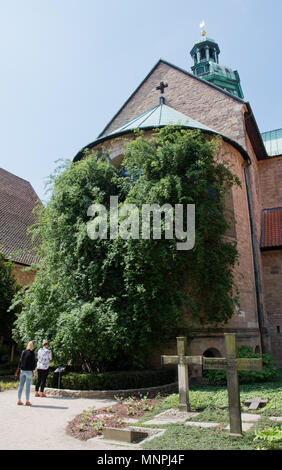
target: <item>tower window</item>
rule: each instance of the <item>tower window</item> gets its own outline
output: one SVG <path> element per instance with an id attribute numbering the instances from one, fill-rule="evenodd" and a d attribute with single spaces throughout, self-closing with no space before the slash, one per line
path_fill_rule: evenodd
<path id="1" fill-rule="evenodd" d="M 211 58 L 214 62 L 215 58 L 214 50 L 210 48 L 209 51 L 210 58 Z"/>
<path id="2" fill-rule="evenodd" d="M 200 56 L 201 60 L 206 59 L 206 56 L 205 49 L 202 48 L 200 54 Z"/>
<path id="3" fill-rule="evenodd" d="M 197 75 L 201 75 L 205 73 L 205 68 L 203 67 L 199 67 L 197 70 Z"/>

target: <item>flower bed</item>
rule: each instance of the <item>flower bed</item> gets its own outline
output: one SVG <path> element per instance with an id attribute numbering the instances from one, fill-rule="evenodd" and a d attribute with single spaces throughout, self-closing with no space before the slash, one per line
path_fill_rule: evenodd
<path id="1" fill-rule="evenodd" d="M 161 401 L 156 398 L 149 399 L 147 396 L 139 398 L 130 397 L 126 399 L 121 398 L 117 398 L 117 402 L 115 405 L 101 409 L 95 409 L 90 407 L 72 420 L 67 427 L 67 433 L 73 437 L 82 440 L 87 440 L 103 434 L 103 429 L 106 427 L 110 427 L 123 428 L 129 425 L 132 420 L 138 420 L 146 413 L 150 412 L 155 408 L 153 407 Z"/>

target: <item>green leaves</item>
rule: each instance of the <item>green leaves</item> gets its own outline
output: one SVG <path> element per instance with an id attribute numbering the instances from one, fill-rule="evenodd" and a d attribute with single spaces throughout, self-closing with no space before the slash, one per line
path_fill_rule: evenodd
<path id="1" fill-rule="evenodd" d="M 0 252 L 0 336 L 6 336 L 8 339 L 11 335 L 11 331 L 13 323 L 15 319 L 15 312 L 10 312 L 9 309 L 11 305 L 13 297 L 19 289 L 19 287 L 13 275 L 12 270 L 13 268 L 12 261 L 6 261 L 4 254 Z"/>
<path id="2" fill-rule="evenodd" d="M 184 130 L 177 126 L 169 126 L 158 131 L 149 139 L 138 133 L 136 139 L 129 142 L 121 171 L 117 171 L 111 164 L 107 155 L 86 152 L 84 159 L 74 164 L 67 161 L 51 178 L 52 196 L 46 208 L 38 212 L 38 222 L 33 229 L 34 236 L 41 240 L 40 250 L 41 260 L 36 280 L 23 297 L 21 315 L 16 323 L 15 335 L 27 341 L 31 338 L 39 345 L 43 338 L 48 338 L 56 359 L 62 364 L 71 361 L 74 367 L 95 370 L 143 368 L 153 348 L 165 343 L 174 333 L 177 325 L 184 325 L 183 313 L 187 311 L 190 317 L 201 323 L 224 323 L 232 316 L 237 299 L 234 294 L 233 269 L 237 259 L 237 247 L 223 241 L 223 236 L 228 226 L 224 213 L 224 193 L 238 182 L 224 164 L 216 165 L 213 159 L 220 143 L 208 140 L 201 132 Z M 118 196 L 120 205 L 131 203 L 141 208 L 143 204 L 196 204 L 196 244 L 194 250 L 178 252 L 175 239 L 165 240 L 163 220 L 161 226 L 161 239 L 100 239 L 92 240 L 87 236 L 88 209 L 91 204 L 102 204 L 109 210 L 110 196 Z"/>

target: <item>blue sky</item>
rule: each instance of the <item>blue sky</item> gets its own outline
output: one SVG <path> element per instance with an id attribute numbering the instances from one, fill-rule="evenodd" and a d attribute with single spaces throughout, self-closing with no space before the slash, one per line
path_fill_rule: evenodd
<path id="1" fill-rule="evenodd" d="M 0 58 L 1 62 L 0 91 L 1 167 L 31 182 L 39 197 L 45 202 L 46 196 L 44 188 L 45 180 L 57 165 L 55 160 L 74 157 L 78 150 L 95 139 L 100 132 L 160 58 L 188 70 L 193 65 L 189 52 L 200 35 L 199 23 L 204 19 L 208 36 L 217 40 L 221 49 L 220 62 L 239 71 L 245 98 L 251 105 L 261 132 L 282 127 L 281 106 L 281 80 L 282 72 L 281 49 L 282 0 L 203 0 L 199 1 L 183 0 L 103 0 L 0 0 Z"/>

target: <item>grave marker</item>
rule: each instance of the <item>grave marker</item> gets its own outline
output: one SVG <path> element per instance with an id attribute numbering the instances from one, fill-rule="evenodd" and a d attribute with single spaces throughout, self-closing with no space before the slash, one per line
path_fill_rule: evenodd
<path id="1" fill-rule="evenodd" d="M 235 437 L 242 437 L 242 426 L 240 404 L 240 398 L 238 374 L 238 370 L 258 371 L 262 370 L 262 358 L 253 359 L 255 358 L 236 358 L 236 353 L 237 349 L 236 342 L 236 333 L 225 333 L 226 358 L 207 358 L 203 357 L 203 369 L 208 370 L 220 370 L 222 369 L 226 371 L 229 406 L 230 432 L 230 436 Z"/>
<path id="2" fill-rule="evenodd" d="M 254 398 L 252 399 L 244 401 L 245 405 L 249 406 L 249 410 L 255 410 L 266 405 L 268 401 L 269 400 L 264 400 L 260 398 Z"/>
<path id="3" fill-rule="evenodd" d="M 172 356 L 162 355 L 161 358 L 162 364 L 178 364 L 178 376 L 179 398 L 179 410 L 183 412 L 190 412 L 189 395 L 189 387 L 188 370 L 188 366 L 193 364 L 202 365 L 202 356 L 186 356 L 187 338 L 185 337 L 177 337 L 177 356 Z"/>

